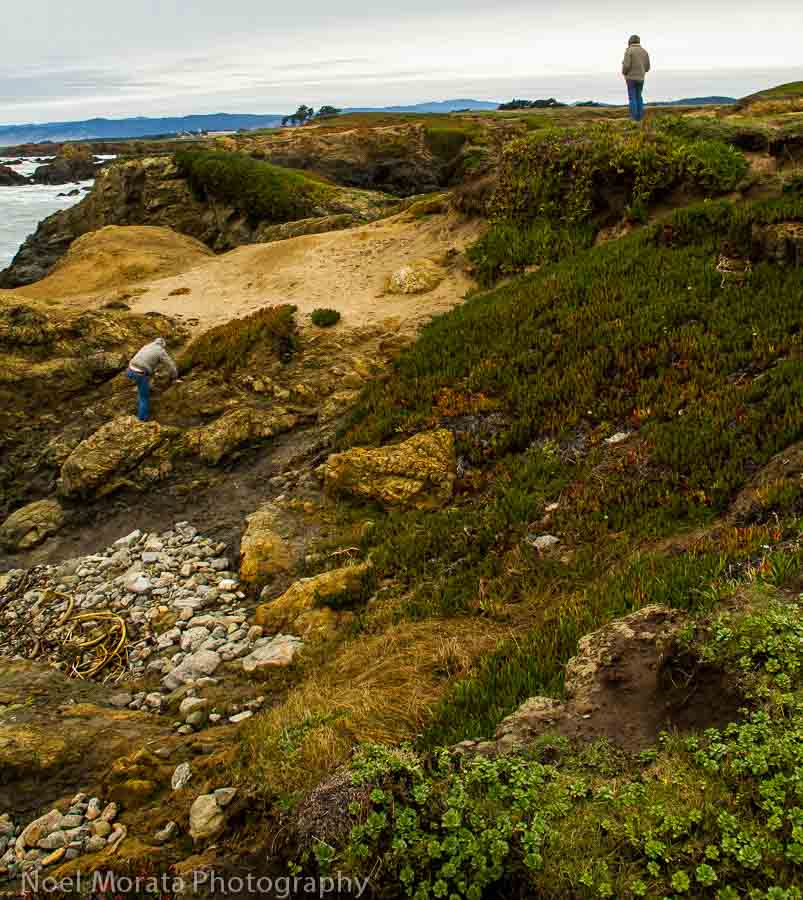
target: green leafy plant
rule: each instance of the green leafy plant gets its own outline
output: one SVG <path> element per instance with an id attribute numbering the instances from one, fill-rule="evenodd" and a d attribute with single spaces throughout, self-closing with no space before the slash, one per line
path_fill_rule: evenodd
<path id="1" fill-rule="evenodd" d="M 329 327 L 334 325 L 341 320 L 341 315 L 339 311 L 329 308 L 316 308 L 310 315 L 311 320 L 316 326 L 323 327 Z"/>

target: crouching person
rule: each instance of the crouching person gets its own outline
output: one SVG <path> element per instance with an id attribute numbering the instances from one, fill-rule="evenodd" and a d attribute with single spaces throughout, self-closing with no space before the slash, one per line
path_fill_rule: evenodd
<path id="1" fill-rule="evenodd" d="M 127 373 L 127 377 L 136 383 L 138 391 L 138 417 L 140 421 L 148 421 L 150 414 L 150 378 L 161 364 L 168 369 L 173 380 L 178 380 L 178 372 L 176 364 L 166 349 L 165 338 L 159 337 L 152 342 L 142 347 L 129 362 Z"/>

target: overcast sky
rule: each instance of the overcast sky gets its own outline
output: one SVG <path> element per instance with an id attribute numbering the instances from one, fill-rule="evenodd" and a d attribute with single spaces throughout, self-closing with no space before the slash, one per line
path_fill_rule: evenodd
<path id="1" fill-rule="evenodd" d="M 607 0 L 394 0 L 307 0 L 127 0 L 10 0 L 0 39 L 0 124 L 139 115 L 174 115 L 211 112 L 288 112 L 301 103 L 344 106 L 385 105 L 454 98 L 505 100 L 511 97 L 622 100 L 623 87 L 618 72 L 628 35 L 639 32 L 654 61 L 646 98 L 656 100 L 707 94 L 741 95 L 784 81 L 803 79 L 803 0 Z"/>

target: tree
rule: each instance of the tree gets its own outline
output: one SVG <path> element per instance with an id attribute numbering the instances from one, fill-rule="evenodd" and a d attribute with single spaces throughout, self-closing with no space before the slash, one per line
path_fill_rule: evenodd
<path id="1" fill-rule="evenodd" d="M 282 126 L 289 124 L 303 125 L 315 115 L 314 109 L 302 103 L 297 109 L 296 112 L 291 115 L 287 116 L 282 119 Z"/>
<path id="2" fill-rule="evenodd" d="M 320 107 L 317 113 L 316 118 L 322 118 L 333 117 L 339 115 L 342 111 L 341 109 L 334 107 L 330 105 L 325 105 Z"/>

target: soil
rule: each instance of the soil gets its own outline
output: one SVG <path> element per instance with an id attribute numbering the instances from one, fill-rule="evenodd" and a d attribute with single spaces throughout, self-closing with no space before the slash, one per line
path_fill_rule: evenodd
<path id="1" fill-rule="evenodd" d="M 400 317 L 408 327 L 415 327 L 434 314 L 444 312 L 460 302 L 474 283 L 466 273 L 453 265 L 443 283 L 426 294 L 407 295 L 385 294 L 385 280 L 396 270 L 421 258 L 448 262 L 447 255 L 454 260 L 478 235 L 480 226 L 443 213 L 423 217 L 405 213 L 358 228 L 242 247 L 207 261 L 189 260 L 184 272 L 146 281 L 128 292 L 127 283 L 119 279 L 115 285 L 134 313 L 156 312 L 186 320 L 194 334 L 267 306 L 289 303 L 296 304 L 300 323 L 317 307 L 335 308 L 343 315 L 339 330 L 377 323 L 390 317 Z M 101 306 L 112 297 L 108 289 L 77 294 L 63 290 L 55 275 L 17 293 L 56 300 L 86 309 Z M 139 254 L 139 228 L 114 229 L 136 239 L 126 241 L 132 255 Z M 119 258 L 113 264 L 120 269 Z"/>

